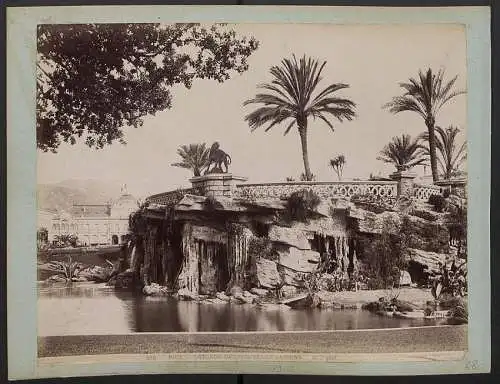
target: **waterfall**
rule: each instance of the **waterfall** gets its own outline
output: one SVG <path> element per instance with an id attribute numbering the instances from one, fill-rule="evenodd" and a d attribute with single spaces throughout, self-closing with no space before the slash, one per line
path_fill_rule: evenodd
<path id="1" fill-rule="evenodd" d="M 134 243 L 134 245 L 131 252 L 130 261 L 130 266 L 128 270 L 131 271 L 135 271 L 136 269 L 137 258 L 136 251 L 136 246 Z"/>

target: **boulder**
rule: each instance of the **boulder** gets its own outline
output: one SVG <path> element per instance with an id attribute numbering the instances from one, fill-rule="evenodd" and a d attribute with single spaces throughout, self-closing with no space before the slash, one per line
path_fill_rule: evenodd
<path id="1" fill-rule="evenodd" d="M 320 260 L 320 256 L 319 252 L 308 250 L 302 250 L 295 248 L 291 248 L 287 251 L 278 250 L 279 258 L 279 264 L 295 271 L 300 272 L 305 272 L 307 273 L 315 271 Z"/>
<path id="2" fill-rule="evenodd" d="M 238 286 L 232 286 L 228 291 L 229 295 L 234 296 L 242 295 L 243 294 L 243 290 Z"/>
<path id="3" fill-rule="evenodd" d="M 256 275 L 258 284 L 262 288 L 272 289 L 279 285 L 281 281 L 280 275 L 279 275 L 276 262 L 262 258 L 256 262 Z"/>
<path id="4" fill-rule="evenodd" d="M 279 270 L 282 280 L 285 285 L 290 285 L 299 288 L 305 288 L 306 286 L 305 280 L 310 273 L 299 272 L 281 265 L 279 265 Z"/>
<path id="5" fill-rule="evenodd" d="M 248 298 L 250 298 L 255 299 L 256 297 L 257 296 L 253 294 L 248 291 L 243 291 L 243 297 Z"/>
<path id="6" fill-rule="evenodd" d="M 281 292 L 283 296 L 287 298 L 290 297 L 297 295 L 298 291 L 298 289 L 294 286 L 288 285 L 286 285 L 281 288 Z"/>
<path id="7" fill-rule="evenodd" d="M 266 289 L 258 288 L 255 287 L 251 289 L 250 292 L 255 295 L 260 297 L 265 296 L 270 292 Z"/>
<path id="8" fill-rule="evenodd" d="M 254 297 L 246 296 L 241 295 L 243 294 L 238 294 L 234 296 L 231 296 L 230 303 L 239 304 L 251 304 L 255 301 Z"/>
<path id="9" fill-rule="evenodd" d="M 308 240 L 304 231 L 295 228 L 275 226 L 271 226 L 269 232 L 268 236 L 269 240 L 275 242 L 285 244 L 299 249 L 306 250 L 310 250 L 310 245 Z"/>
<path id="10" fill-rule="evenodd" d="M 229 302 L 230 301 L 230 297 L 228 296 L 223 292 L 219 292 L 216 294 L 216 298 L 225 302 Z"/>
<path id="11" fill-rule="evenodd" d="M 46 280 L 49 282 L 55 283 L 53 282 L 61 283 L 65 282 L 66 284 L 67 280 L 64 276 L 58 275 L 52 275 Z"/>
<path id="12" fill-rule="evenodd" d="M 184 288 L 183 289 L 179 289 L 177 293 L 178 297 L 180 300 L 189 301 L 197 300 L 198 298 L 198 296 L 190 291 Z"/>
<path id="13" fill-rule="evenodd" d="M 289 306 L 294 309 L 309 308 L 317 308 L 320 304 L 320 300 L 318 296 L 314 294 L 304 294 L 292 298 L 283 300 L 281 303 Z"/>
<path id="14" fill-rule="evenodd" d="M 111 269 L 98 266 L 94 266 L 94 267 L 87 268 L 80 271 L 79 276 L 81 277 L 85 277 L 88 281 L 103 282 L 107 282 L 111 276 Z"/>
<path id="15" fill-rule="evenodd" d="M 157 296 L 166 295 L 167 293 L 167 288 L 160 285 L 156 283 L 152 283 L 151 285 L 144 286 L 143 289 L 143 293 L 148 296 Z"/>
<path id="16" fill-rule="evenodd" d="M 128 270 L 114 277 L 114 285 L 115 289 L 129 289 L 134 287 L 135 283 L 134 272 L 130 270 L 131 271 Z"/>

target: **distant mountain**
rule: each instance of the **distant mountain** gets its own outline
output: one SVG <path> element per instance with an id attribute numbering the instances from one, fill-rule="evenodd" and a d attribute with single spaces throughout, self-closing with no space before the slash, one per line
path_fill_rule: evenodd
<path id="1" fill-rule="evenodd" d="M 105 204 L 119 197 L 121 192 L 121 185 L 117 182 L 107 182 L 96 180 L 65 180 L 61 182 L 52 184 L 38 184 L 37 189 L 37 195 L 38 209 L 51 211 L 68 210 L 73 204 Z"/>

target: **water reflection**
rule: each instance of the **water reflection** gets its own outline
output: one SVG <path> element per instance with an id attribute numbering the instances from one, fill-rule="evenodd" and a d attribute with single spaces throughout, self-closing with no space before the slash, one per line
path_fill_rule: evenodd
<path id="1" fill-rule="evenodd" d="M 273 307 L 267 308 L 260 308 L 251 305 L 205 304 L 181 301 L 166 297 L 154 298 L 128 292 L 118 292 L 100 285 L 42 288 L 39 291 L 38 313 L 39 335 L 100 334 L 111 334 L 135 332 L 177 332 L 276 331 L 339 330 L 404 327 L 428 325 L 435 325 L 435 321 L 418 319 L 406 320 L 382 317 L 360 310 L 322 310 L 318 309 L 296 310 Z"/>

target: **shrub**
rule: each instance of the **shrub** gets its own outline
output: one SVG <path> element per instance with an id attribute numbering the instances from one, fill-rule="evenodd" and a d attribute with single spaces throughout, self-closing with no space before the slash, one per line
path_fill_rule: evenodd
<path id="1" fill-rule="evenodd" d="M 383 224 L 382 233 L 371 241 L 366 241 L 364 245 L 364 251 L 365 261 L 368 265 L 367 272 L 370 279 L 368 283 L 369 288 L 389 288 L 399 284 L 400 275 L 400 271 L 406 267 L 405 255 L 406 243 L 400 235 L 392 234 L 390 231 L 391 221 L 385 220 Z"/>
<path id="2" fill-rule="evenodd" d="M 67 247 L 77 247 L 78 245 L 78 238 L 76 235 L 72 234 L 62 234 L 60 235 L 56 235 L 55 238 L 55 246 L 60 248 Z"/>
<path id="3" fill-rule="evenodd" d="M 449 316 L 451 317 L 450 322 L 450 323 L 455 324 L 461 324 L 468 323 L 468 310 L 467 303 L 463 300 L 460 299 L 453 308 L 451 308 L 449 312 Z"/>
<path id="4" fill-rule="evenodd" d="M 257 260 L 260 258 L 262 258 L 275 261 L 278 258 L 274 252 L 271 241 L 265 237 L 251 237 L 249 241 L 248 250 L 249 257 Z"/>
<path id="5" fill-rule="evenodd" d="M 449 251 L 449 233 L 446 227 L 437 223 L 425 223 L 412 220 L 406 214 L 402 219 L 400 233 L 401 238 L 407 248 L 412 248 L 421 249 L 429 252 L 446 253 Z"/>
<path id="6" fill-rule="evenodd" d="M 377 214 L 384 213 L 382 212 L 393 210 L 395 203 L 396 202 L 394 198 L 385 197 L 381 197 L 376 195 L 368 194 L 357 194 L 352 196 L 350 200 L 357 205 L 364 209 Z"/>
<path id="7" fill-rule="evenodd" d="M 54 272 L 58 275 L 64 277 L 66 281 L 71 282 L 74 277 L 77 277 L 79 269 L 81 268 L 81 263 L 73 262 L 71 257 L 68 255 L 68 261 L 51 261 L 47 266 L 48 269 Z"/>
<path id="8" fill-rule="evenodd" d="M 291 220 L 306 222 L 310 216 L 313 211 L 317 208 L 321 201 L 319 197 L 314 191 L 305 189 L 304 190 L 298 191 L 291 194 L 287 200 L 287 218 Z"/>
<path id="9" fill-rule="evenodd" d="M 443 211 L 446 206 L 446 199 L 441 195 L 431 195 L 429 198 L 428 203 L 431 204 L 436 212 L 443 212 Z"/>

